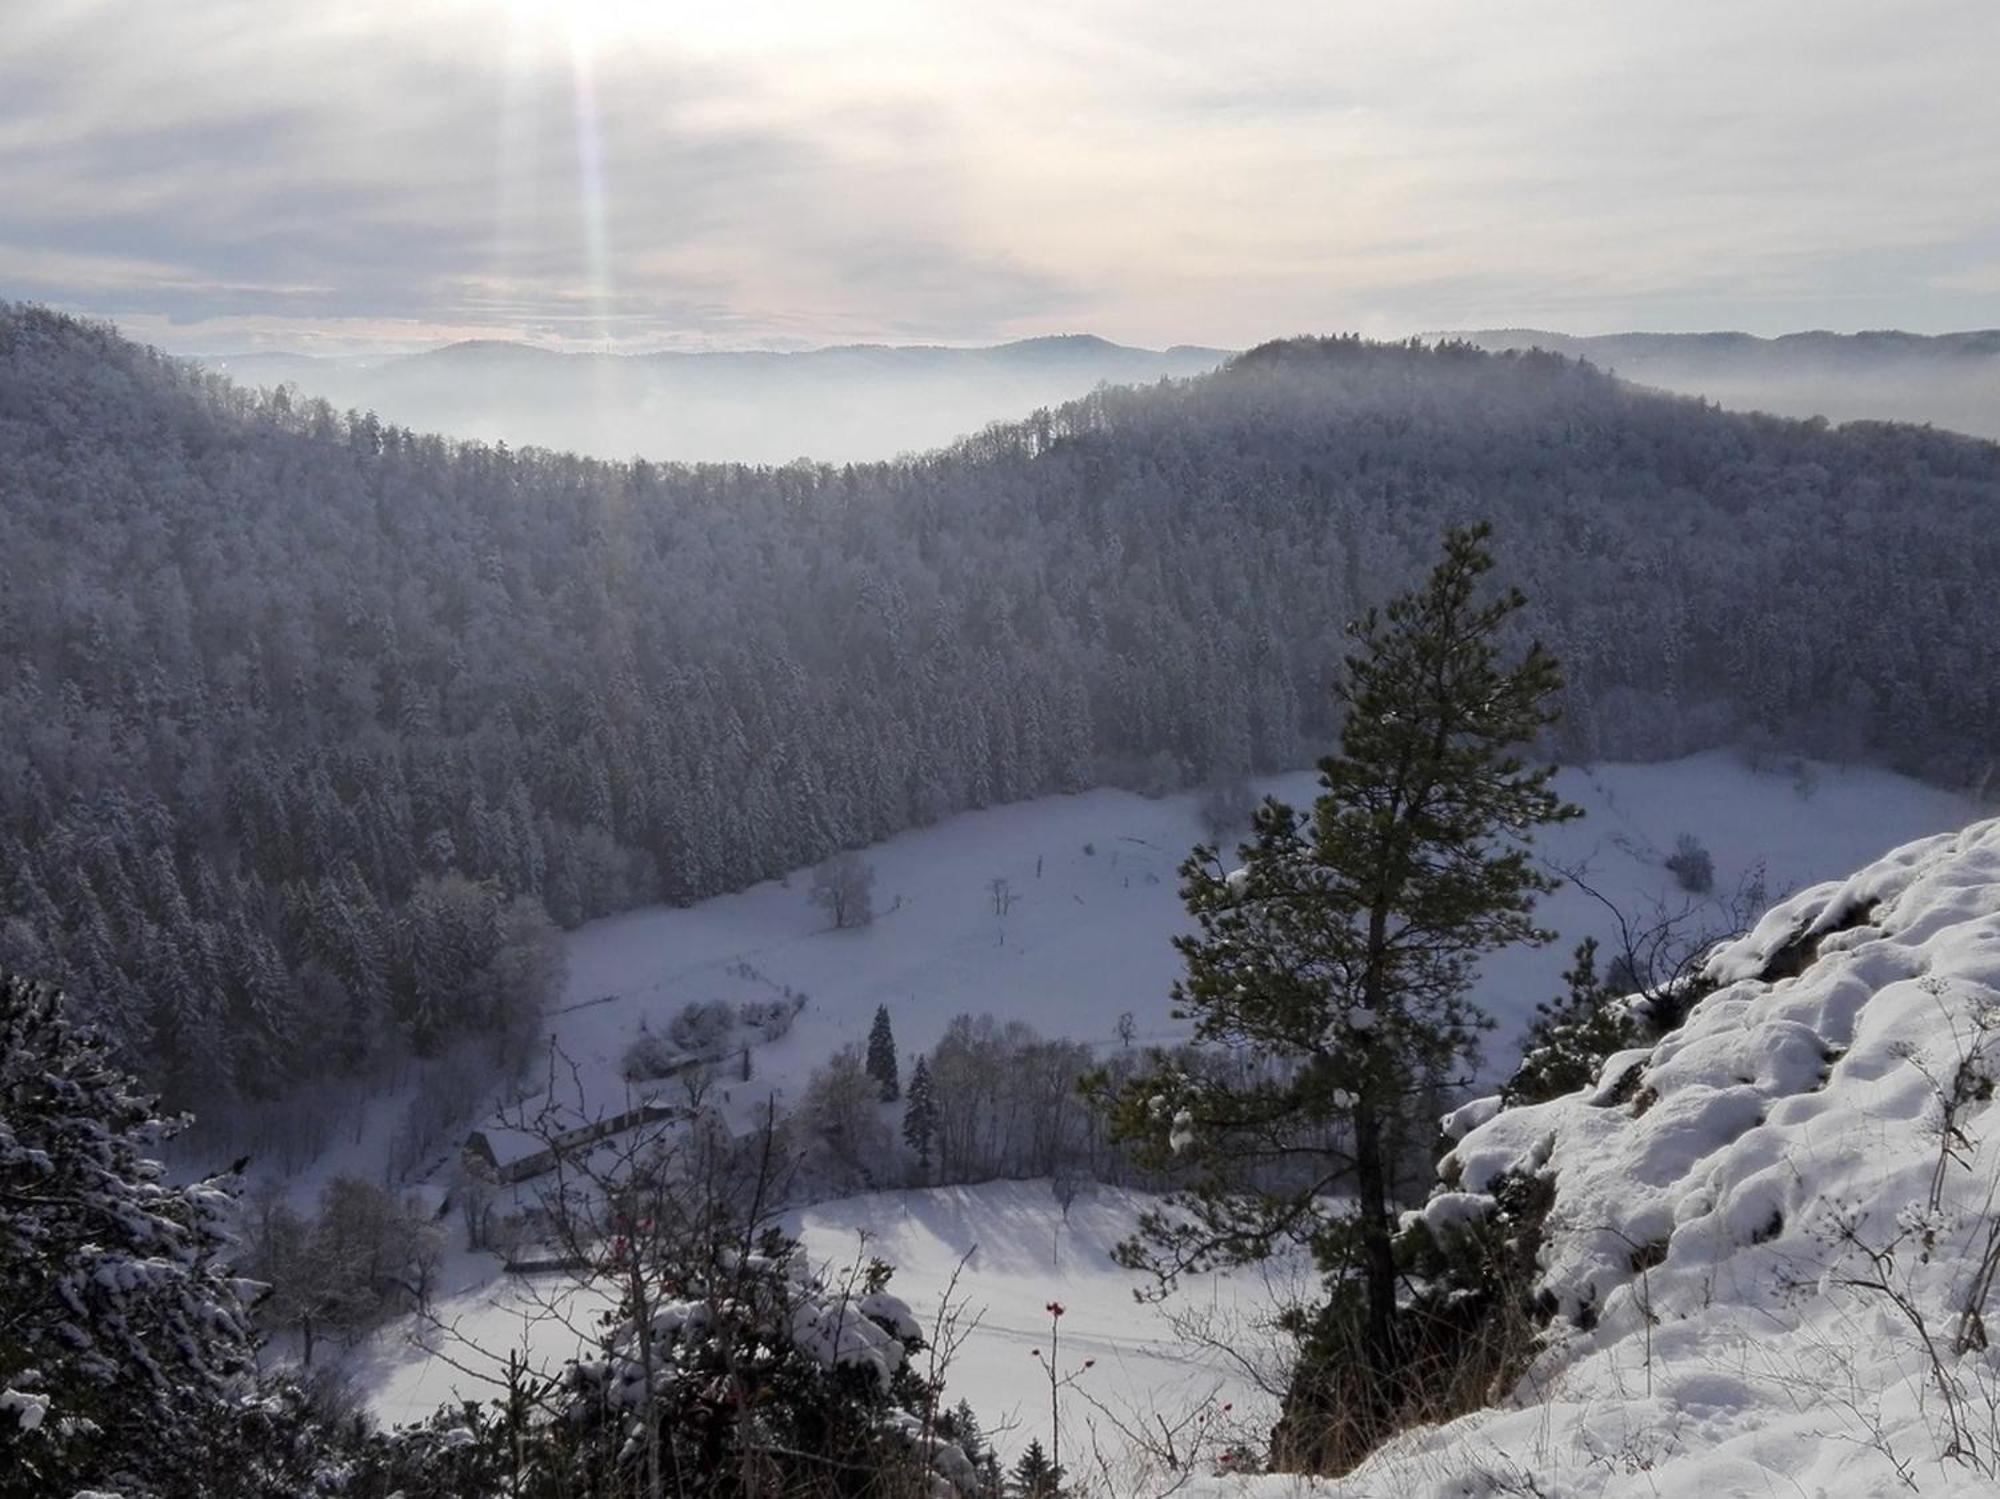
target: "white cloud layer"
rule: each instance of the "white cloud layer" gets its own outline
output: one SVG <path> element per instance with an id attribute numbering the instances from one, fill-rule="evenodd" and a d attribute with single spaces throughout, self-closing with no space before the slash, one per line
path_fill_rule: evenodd
<path id="1" fill-rule="evenodd" d="M 1695 0 L 1216 4 L 1185 0 L 811 0 L 348 0 L 338 7 L 252 0 L 13 0 L 0 33 L 0 292 L 113 314 L 175 347 L 396 345 L 481 333 L 614 346 L 786 345 L 863 339 L 973 341 L 1082 328 L 1135 342 L 1243 345 L 1284 332 L 1532 324 L 1573 330 L 1902 326 L 1925 331 L 1999 323 L 2000 203 L 1987 158 L 2000 133 L 2000 9 L 1988 0 Z"/>

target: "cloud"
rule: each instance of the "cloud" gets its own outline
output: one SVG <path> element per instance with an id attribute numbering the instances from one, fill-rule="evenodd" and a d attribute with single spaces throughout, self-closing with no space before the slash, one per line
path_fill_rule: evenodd
<path id="1" fill-rule="evenodd" d="M 2000 48 L 2000 10 L 1984 0 L 1910 0 L 1892 9 L 1828 0 L 1360 4 L 1343 0 L 1222 7 L 1186 0 L 929 4 L 914 0 L 666 6 L 631 0 L 363 0 L 313 9 L 234 0 L 15 0 L 0 68 L 0 291 L 146 319 L 186 348 L 216 340 L 417 341 L 474 330 L 584 344 L 794 343 L 880 337 L 963 341 L 1084 327 L 1134 341 L 1244 344 L 1285 331 L 1358 326 L 1374 332 L 1547 320 L 1578 331 L 1618 327 L 1960 326 L 1992 319 L 1984 298 L 2000 268 L 2000 204 L 1981 182 L 1983 142 L 2000 137 L 2000 97 L 1985 76 Z"/>

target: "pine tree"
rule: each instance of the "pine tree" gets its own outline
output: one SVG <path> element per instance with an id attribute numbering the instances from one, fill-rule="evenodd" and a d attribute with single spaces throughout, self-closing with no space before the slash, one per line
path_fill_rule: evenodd
<path id="1" fill-rule="evenodd" d="M 1062 1499 L 1064 1471 L 1050 1460 L 1039 1439 L 1031 1440 L 1012 1470 L 1010 1492 L 1022 1499 Z"/>
<path id="2" fill-rule="evenodd" d="M 1342 1469 L 1379 1440 L 1403 1397 L 1404 1330 L 1398 1321 L 1392 1143 L 1427 1090 L 1476 1058 L 1478 1033 L 1492 1024 L 1467 995 L 1477 957 L 1500 946 L 1549 940 L 1530 920 L 1534 899 L 1554 884 L 1531 864 L 1526 843 L 1535 828 L 1576 815 L 1550 788 L 1552 767 L 1530 769 L 1512 751 L 1550 727 L 1560 679 L 1555 661 L 1536 643 L 1509 669 L 1500 664 L 1501 642 L 1525 601 L 1516 590 L 1482 604 L 1478 584 L 1493 565 L 1483 527 L 1451 531 L 1427 586 L 1359 623 L 1338 691 L 1346 709 L 1338 753 L 1319 762 L 1322 792 L 1309 816 L 1271 799 L 1257 813 L 1241 869 L 1226 870 L 1212 848 L 1198 847 L 1180 872 L 1197 931 L 1176 941 L 1187 968 L 1174 996 L 1200 1041 L 1257 1059 L 1254 1069 L 1172 1069 L 1127 1083 L 1114 1100 L 1114 1129 L 1157 1165 L 1179 1160 L 1198 1173 L 1171 1213 L 1150 1214 L 1121 1257 L 1167 1277 L 1201 1266 L 1259 1259 L 1287 1239 L 1312 1248 L 1329 1294 L 1287 1404 L 1286 1459 L 1306 1467 Z M 1288 1190 L 1247 1187 L 1248 1171 L 1287 1172 Z"/>
<path id="3" fill-rule="evenodd" d="M 878 1082 L 882 1102 L 894 1102 L 900 1095 L 898 1059 L 889 1015 L 885 1005 L 878 1005 L 868 1039 L 866 1054 L 866 1072 Z"/>
<path id="4" fill-rule="evenodd" d="M 58 992 L 45 985 L 0 977 L 0 1245 L 0 1469 L 28 1493 L 72 1493 L 116 1476 L 121 1492 L 195 1493 L 206 1490 L 213 1445 L 226 1440 L 246 1413 L 240 1391 L 254 1352 L 249 1322 L 226 1263 L 234 1178 L 219 1176 L 188 1187 L 169 1186 L 149 1153 L 181 1123 L 160 1118 L 134 1081 L 114 1068 L 96 1038 L 71 1026 Z"/>
<path id="5" fill-rule="evenodd" d="M 912 1072 L 906 1101 L 902 1126 L 903 1140 L 917 1153 L 921 1176 L 928 1181 L 931 1169 L 931 1150 L 937 1127 L 936 1108 L 931 1075 L 927 1059 L 919 1055 Z"/>
<path id="6" fill-rule="evenodd" d="M 985 1439 L 982 1425 L 969 1401 L 962 1399 L 939 1419 L 944 1435 L 957 1444 L 975 1468 L 983 1461 L 989 1449 Z"/>
<path id="7" fill-rule="evenodd" d="M 1507 1105 L 1539 1102 L 1574 1091 L 1595 1081 L 1604 1062 L 1614 1053 L 1636 1042 L 1640 1030 L 1634 1018 L 1619 1003 L 1625 994 L 1599 976 L 1596 962 L 1598 942 L 1588 937 L 1574 950 L 1572 967 L 1564 973 L 1565 993 L 1556 999 L 1539 1003 L 1523 1046 L 1521 1062 L 1501 1092 Z"/>

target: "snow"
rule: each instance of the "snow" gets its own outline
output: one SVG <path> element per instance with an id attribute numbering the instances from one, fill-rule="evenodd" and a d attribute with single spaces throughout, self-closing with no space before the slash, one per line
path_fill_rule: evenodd
<path id="1" fill-rule="evenodd" d="M 0 1391 L 0 1416 L 13 1415 L 20 1431 L 29 1432 L 36 1430 L 42 1423 L 50 1407 L 48 1396 L 9 1387 Z"/>
<path id="2" fill-rule="evenodd" d="M 550 1027 L 591 1107 L 623 1109 L 631 1096 L 620 1063 L 642 1026 L 659 1034 L 686 1004 L 808 998 L 787 1034 L 751 1045 L 752 1081 L 717 1069 L 730 1118 L 746 1127 L 769 1096 L 795 1101 L 815 1066 L 840 1047 L 864 1042 L 877 1005 L 887 1005 L 904 1058 L 934 1045 L 954 1015 L 986 1011 L 1112 1051 L 1126 1010 L 1142 1046 L 1188 1035 L 1169 1010 L 1180 963 L 1169 939 L 1185 927 L 1174 866 L 1206 833 L 1193 795 L 1156 800 L 1100 790 L 965 815 L 865 851 L 876 870 L 876 920 L 864 929 L 832 931 L 798 875 L 684 909 L 654 908 L 595 923 L 570 936 L 568 991 Z M 1097 1419 L 1084 1394 L 1122 1412 L 1228 1405 L 1246 1429 L 1268 1428 L 1273 1412 L 1227 1355 L 1188 1347 L 1158 1309 L 1133 1302 L 1140 1278 L 1109 1259 L 1149 1201 L 1134 1192 L 1088 1191 L 1064 1221 L 1046 1182 L 876 1193 L 808 1208 L 792 1219 L 816 1261 L 847 1264 L 860 1243 L 898 1268 L 892 1289 L 926 1328 L 965 1254 L 959 1291 L 986 1314 L 956 1357 L 950 1385 L 992 1426 L 1012 1421 L 1003 1452 L 1048 1434 L 1047 1383 L 1030 1350 L 1047 1342 L 1046 1303 L 1063 1302 L 1063 1362 L 1090 1357 L 1065 1420 Z M 1693 833 L 1713 854 L 1718 890 L 1727 891 L 1760 860 L 1772 895 L 1808 887 L 1715 961 L 1730 973 L 1757 965 L 1819 921 L 1826 956 L 1863 929 L 1834 930 L 1865 904 L 1919 879 L 1947 833 L 1848 877 L 1887 846 L 1964 824 L 1976 811 L 1963 799 L 1885 772 L 1824 766 L 1796 783 L 1716 753 L 1669 764 L 1565 769 L 1557 785 L 1590 815 L 1547 833 L 1537 850 L 1554 865 L 1589 865 L 1591 882 L 1621 906 L 1680 901 L 1663 861 L 1681 832 Z M 1508 1166 L 1593 1169 L 1602 1193 L 1624 1192 L 1619 1231 L 1661 1238 L 1700 1197 L 1686 1182 L 1714 1164 L 1718 1140 L 1755 1137 L 1768 1104 L 1805 1110 L 1820 1063 L 1812 1038 L 1856 1015 L 1899 960 L 1880 938 L 1844 950 L 1865 965 L 1778 1023 L 1721 1024 L 1740 999 L 1705 1004 L 1700 1038 L 1615 1059 L 1606 1082 L 1643 1060 L 1665 1081 L 1643 1149 L 1620 1148 L 1610 1108 L 1579 1125 L 1557 1106 L 1496 1116 L 1490 1099 L 1459 1112 L 1460 1192 L 1476 1198 Z M 574 1355 L 592 1316 L 547 1277 L 501 1280 L 490 1257 L 457 1255 L 438 1314 L 496 1355 L 525 1338 L 545 1360 Z M 1563 935 L 1547 948 L 1499 953 L 1483 964 L 1476 995 L 1500 1023 L 1488 1046 L 1487 1078 L 1504 1075 L 1536 1003 L 1557 994 L 1575 940 L 1609 933 L 1601 905 L 1568 887 L 1542 901 L 1538 919 Z M 413 1421 L 457 1394 L 482 1395 L 477 1379 L 411 1345 L 406 1326 L 374 1340 L 359 1375 L 379 1416 Z M 1560 1250 L 1571 1303 L 1589 1289 L 1629 1322 L 1628 1251 L 1613 1235 L 1579 1233 Z M 1793 1201 L 1782 1156 L 1718 1197 L 1707 1233 L 1746 1234 Z M 1290 1271 L 1269 1286 L 1252 1273 L 1196 1284 L 1168 1304 L 1234 1325 L 1268 1314 Z M 1316 778 L 1302 773 L 1259 786 L 1297 803 L 1310 802 Z M 1468 1199 L 1434 1207 L 1440 1228 L 1484 1211 Z M 370 1174 L 360 1131 L 338 1168 Z M 1007 878 L 1016 897 L 1004 917 L 994 912 L 992 880 Z M 493 1367 L 459 1347 L 450 1357 L 474 1370 Z"/>
<path id="3" fill-rule="evenodd" d="M 2000 1153 L 1992 1080 L 2000 1068 L 2000 820 L 1904 846 L 1853 876 L 1804 891 L 1710 961 L 1710 973 L 1731 980 L 1641 1058 L 1640 1093 L 1613 1105 L 1597 1090 L 1493 1114 L 1459 1141 L 1460 1189 L 1437 1195 L 1426 1212 L 1439 1228 L 1470 1214 L 1466 1201 L 1504 1169 L 1545 1174 L 1556 1190 L 1538 1260 L 1540 1286 L 1560 1307 L 1548 1343 L 1506 1405 L 1397 1439 L 1336 1492 L 1432 1495 L 1520 1492 L 1600 1494 L 1995 1492 L 2000 1453 L 2000 1356 L 1969 1331 L 1968 1313 L 1993 1311 L 1977 1268 L 1993 1237 Z M 1797 971 L 1761 969 L 1805 934 L 1833 932 L 1868 912 Z M 1538 1488 L 1506 1487 L 1527 1474 Z"/>

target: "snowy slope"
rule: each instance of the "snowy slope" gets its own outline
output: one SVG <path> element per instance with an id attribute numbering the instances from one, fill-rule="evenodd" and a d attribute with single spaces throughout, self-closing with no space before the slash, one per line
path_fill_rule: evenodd
<path id="1" fill-rule="evenodd" d="M 1400 1439 L 1334 1491 L 1355 1494 L 1863 1494 L 2000 1492 L 2000 1349 L 1986 1350 L 1968 1315 L 1994 1316 L 1989 1254 L 2000 1241 L 2000 1120 L 1991 1103 L 2000 1066 L 2000 820 L 1907 845 L 1846 880 L 1819 885 L 1785 902 L 1709 964 L 1721 987 L 1658 1045 L 1611 1059 L 1596 1087 L 1545 1104 L 1510 1110 L 1471 1130 L 1452 1151 L 1461 1191 L 1433 1205 L 1458 1214 L 1505 1170 L 1545 1174 L 1555 1191 L 1538 1260 L 1542 1287 L 1559 1306 L 1549 1343 L 1507 1406 Z M 1268 1496 L 1291 1491 L 1273 1479 L 1254 1486 Z"/>
<path id="2" fill-rule="evenodd" d="M 1087 1189 L 1064 1216 L 1046 1180 L 871 1194 L 818 1205 L 786 1218 L 816 1264 L 839 1270 L 876 1255 L 897 1266 L 891 1289 L 910 1304 L 930 1332 L 947 1297 L 967 1335 L 948 1370 L 950 1399 L 969 1399 L 1002 1452 L 1011 1459 L 1032 1437 L 1050 1443 L 1050 1391 L 1034 1350 L 1050 1351 L 1048 1303 L 1065 1307 L 1057 1353 L 1062 1374 L 1077 1377 L 1061 1399 L 1065 1442 L 1086 1446 L 1094 1422 L 1107 1449 L 1122 1449 L 1113 1424 L 1212 1408 L 1216 1420 L 1267 1429 L 1276 1412 L 1232 1361 L 1179 1335 L 1164 1308 L 1137 1304 L 1132 1293 L 1146 1278 L 1112 1264 L 1110 1248 L 1131 1233 L 1149 1198 L 1110 1188 Z M 586 1350 L 577 1333 L 604 1304 L 570 1291 L 560 1275 L 479 1282 L 437 1303 L 435 1328 L 407 1324 L 386 1330 L 365 1347 L 353 1370 L 377 1417 L 390 1423 L 420 1420 L 446 1401 L 491 1398 L 508 1349 L 523 1346 L 535 1364 L 550 1369 Z M 1276 1266 L 1270 1272 L 1190 1279 L 1171 1311 L 1198 1314 L 1213 1328 L 1263 1340 L 1255 1322 L 1295 1288 L 1291 1270 Z"/>

